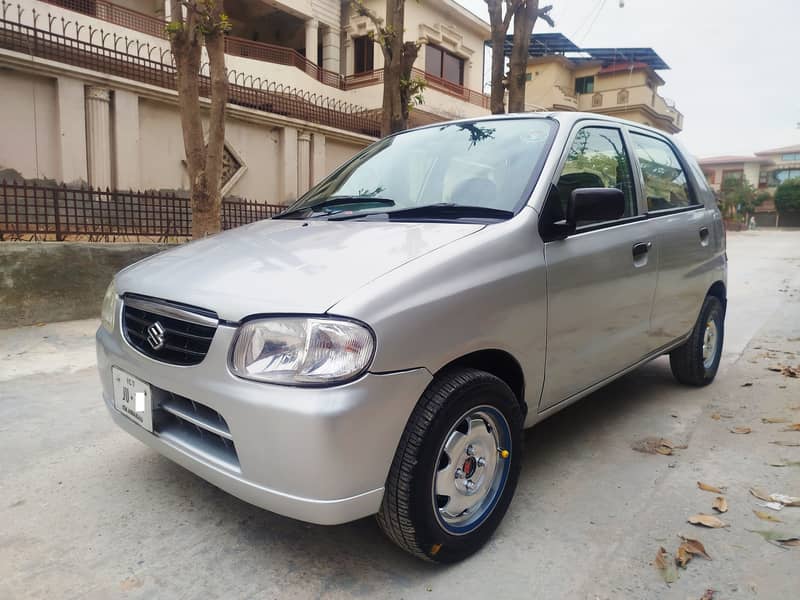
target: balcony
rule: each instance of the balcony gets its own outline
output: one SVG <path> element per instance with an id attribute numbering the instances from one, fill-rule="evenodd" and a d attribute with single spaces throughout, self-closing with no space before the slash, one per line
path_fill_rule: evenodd
<path id="1" fill-rule="evenodd" d="M 350 90 L 384 83 L 382 69 L 345 77 L 335 72 L 323 69 L 294 48 L 246 39 L 228 34 L 225 40 L 225 52 L 230 56 L 255 60 L 273 64 L 293 67 L 326 86 L 341 90 Z M 131 29 L 167 41 L 164 19 L 130 9 L 105 0 L 40 0 L 46 3 L 96 18 L 124 28 Z M 479 92 L 426 73 L 418 69 L 414 69 L 413 75 L 426 81 L 429 89 L 433 89 L 478 107 L 487 109 L 489 105 L 489 97 Z M 285 18 L 292 18 L 289 14 Z"/>
<path id="2" fill-rule="evenodd" d="M 683 126 L 683 115 L 678 111 L 673 102 L 663 98 L 650 87 L 642 85 L 632 87 L 607 90 L 599 90 L 578 95 L 578 109 L 582 111 L 614 114 L 625 113 L 628 109 L 632 112 L 643 109 L 657 124 L 656 126 L 676 134 Z"/>

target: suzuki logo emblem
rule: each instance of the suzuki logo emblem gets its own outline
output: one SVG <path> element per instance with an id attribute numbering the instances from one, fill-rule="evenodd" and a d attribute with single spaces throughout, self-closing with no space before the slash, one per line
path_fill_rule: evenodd
<path id="1" fill-rule="evenodd" d="M 147 340 L 153 350 L 159 350 L 164 346 L 165 340 L 165 330 L 161 323 L 157 321 L 146 329 Z"/>

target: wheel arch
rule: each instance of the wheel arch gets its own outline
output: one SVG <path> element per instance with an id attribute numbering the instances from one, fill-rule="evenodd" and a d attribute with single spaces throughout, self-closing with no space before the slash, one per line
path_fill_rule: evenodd
<path id="1" fill-rule="evenodd" d="M 722 304 L 724 310 L 727 305 L 727 300 L 726 287 L 723 281 L 718 280 L 712 284 L 707 293 L 707 296 L 713 296 L 719 299 Z"/>
<path id="2" fill-rule="evenodd" d="M 527 416 L 528 408 L 525 398 L 525 379 L 523 369 L 515 357 L 507 351 L 496 349 L 485 349 L 475 351 L 452 360 L 437 371 L 434 377 L 446 370 L 460 367 L 477 369 L 490 373 L 505 382 L 513 392 L 523 412 L 523 416 Z"/>

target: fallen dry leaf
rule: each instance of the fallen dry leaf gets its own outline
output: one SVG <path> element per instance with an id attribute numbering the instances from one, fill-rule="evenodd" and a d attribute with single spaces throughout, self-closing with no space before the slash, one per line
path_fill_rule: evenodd
<path id="1" fill-rule="evenodd" d="M 634 450 L 645 453 L 667 455 L 672 455 L 674 449 L 684 449 L 688 447 L 685 445 L 680 446 L 665 438 L 649 437 L 644 439 L 636 441 L 632 446 Z"/>
<path id="2" fill-rule="evenodd" d="M 750 494 L 757 498 L 766 502 L 770 502 L 771 501 L 768 495 L 756 488 L 750 488 L 749 490 Z"/>
<path id="3" fill-rule="evenodd" d="M 682 542 L 682 546 L 685 546 L 686 550 L 692 554 L 695 554 L 700 556 L 707 560 L 712 560 L 710 556 L 707 553 L 703 545 L 700 541 L 680 535 Z"/>
<path id="4" fill-rule="evenodd" d="M 778 502 L 785 506 L 792 507 L 800 507 L 800 497 L 795 497 L 776 493 L 769 496 L 769 500 L 773 502 Z"/>
<path id="5" fill-rule="evenodd" d="M 675 559 L 676 563 L 682 568 L 686 568 L 687 563 L 691 560 L 692 554 L 686 549 L 685 544 L 681 544 L 676 552 Z"/>
<path id="6" fill-rule="evenodd" d="M 753 386 L 753 383 L 751 382 L 747 382 L 743 384 L 742 383 L 741 387 L 749 387 Z"/>
<path id="7" fill-rule="evenodd" d="M 712 504 L 713 509 L 720 513 L 724 513 L 728 511 L 728 507 L 727 500 L 721 496 L 717 496 Z"/>
<path id="8" fill-rule="evenodd" d="M 700 600 L 714 600 L 714 597 L 716 593 L 716 590 L 711 589 L 707 589 L 704 593 Z"/>
<path id="9" fill-rule="evenodd" d="M 799 431 L 800 433 L 800 423 L 793 423 L 787 427 L 782 430 L 783 431 Z"/>
<path id="10" fill-rule="evenodd" d="M 713 413 L 712 412 L 711 418 L 715 420 L 719 420 L 722 418 L 728 419 L 733 418 L 733 414 L 724 414 L 717 412 Z"/>
<path id="11" fill-rule="evenodd" d="M 730 432 L 736 434 L 747 434 L 751 433 L 752 429 L 750 427 L 742 426 L 738 426 L 730 429 Z"/>
<path id="12" fill-rule="evenodd" d="M 688 518 L 688 522 L 695 525 L 701 525 L 710 528 L 722 528 L 729 527 L 729 525 L 722 521 L 716 516 L 703 514 L 697 514 Z"/>
<path id="13" fill-rule="evenodd" d="M 777 440 L 779 441 L 775 441 L 769 442 L 772 444 L 788 447 L 800 447 L 800 441 L 787 441 Z"/>
<path id="14" fill-rule="evenodd" d="M 770 424 L 785 423 L 789 422 L 789 420 L 785 418 L 781 417 L 771 417 L 769 418 L 763 418 L 762 417 L 761 422 L 765 424 Z"/>
<path id="15" fill-rule="evenodd" d="M 724 493 L 725 487 L 721 488 L 717 487 L 698 481 L 697 485 L 699 489 L 710 492 L 720 494 Z"/>
<path id="16" fill-rule="evenodd" d="M 775 467 L 800 467 L 800 461 L 787 461 L 785 460 L 781 462 L 775 462 L 769 463 L 770 466 Z"/>
<path id="17" fill-rule="evenodd" d="M 775 372 L 781 373 L 784 377 L 796 378 L 800 377 L 800 367 L 785 366 L 780 365 L 776 366 L 768 367 L 768 370 Z"/>
<path id="18" fill-rule="evenodd" d="M 778 531 L 770 530 L 747 530 L 760 535 L 767 541 L 776 545 L 787 547 L 800 547 L 800 535 L 783 533 Z"/>
<path id="19" fill-rule="evenodd" d="M 767 521 L 781 523 L 784 521 L 766 512 L 760 511 L 753 509 L 753 513 L 760 519 Z"/>
<path id="20" fill-rule="evenodd" d="M 660 547 L 653 562 L 653 564 L 660 573 L 665 582 L 668 584 L 675 582 L 678 578 L 678 572 L 674 562 L 668 555 L 666 551 L 663 547 Z"/>

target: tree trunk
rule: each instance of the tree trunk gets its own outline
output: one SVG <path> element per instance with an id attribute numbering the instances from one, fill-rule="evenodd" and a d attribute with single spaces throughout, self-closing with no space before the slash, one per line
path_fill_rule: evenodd
<path id="1" fill-rule="evenodd" d="M 504 44 L 508 28 L 508 22 L 504 20 L 502 12 L 503 0 L 487 0 L 490 21 L 492 58 L 491 65 L 490 109 L 493 114 L 505 114 L 505 84 L 504 80 L 505 70 Z"/>
<path id="2" fill-rule="evenodd" d="M 202 35 L 199 30 L 197 13 L 189 6 L 185 11 L 180 0 L 171 0 L 171 24 L 177 28 L 170 31 L 170 42 L 176 68 L 176 80 L 187 170 L 189 175 L 192 212 L 192 237 L 197 238 L 221 231 L 221 182 L 223 163 L 225 124 L 224 116 L 228 93 L 228 83 L 224 60 L 224 33 L 216 28 Z M 200 73 L 203 39 L 208 53 L 210 77 L 210 106 L 208 140 L 204 136 L 200 103 Z M 221 3 L 210 8 L 212 21 L 220 22 L 222 10 Z"/>
<path id="3" fill-rule="evenodd" d="M 401 84 L 403 72 L 403 37 L 405 0 L 386 0 L 386 22 L 385 29 L 388 34 L 382 47 L 384 56 L 384 85 L 382 127 L 382 136 L 406 129 L 407 123 L 403 116 L 404 112 L 401 99 Z"/>
<path id="4" fill-rule="evenodd" d="M 402 128 L 397 131 L 407 129 L 408 125 L 410 107 L 412 102 L 410 86 L 404 84 L 401 82 L 410 82 L 412 77 L 412 72 L 414 63 L 418 55 L 419 48 L 415 42 L 404 42 L 402 55 L 401 66 L 400 102 L 402 113 Z"/>
<path id="5" fill-rule="evenodd" d="M 529 43 L 533 28 L 538 14 L 539 4 L 538 0 L 527 0 L 527 2 L 518 5 L 514 14 L 514 41 L 510 58 L 508 83 L 509 97 L 509 112 L 523 112 L 525 108 L 525 90 Z"/>

